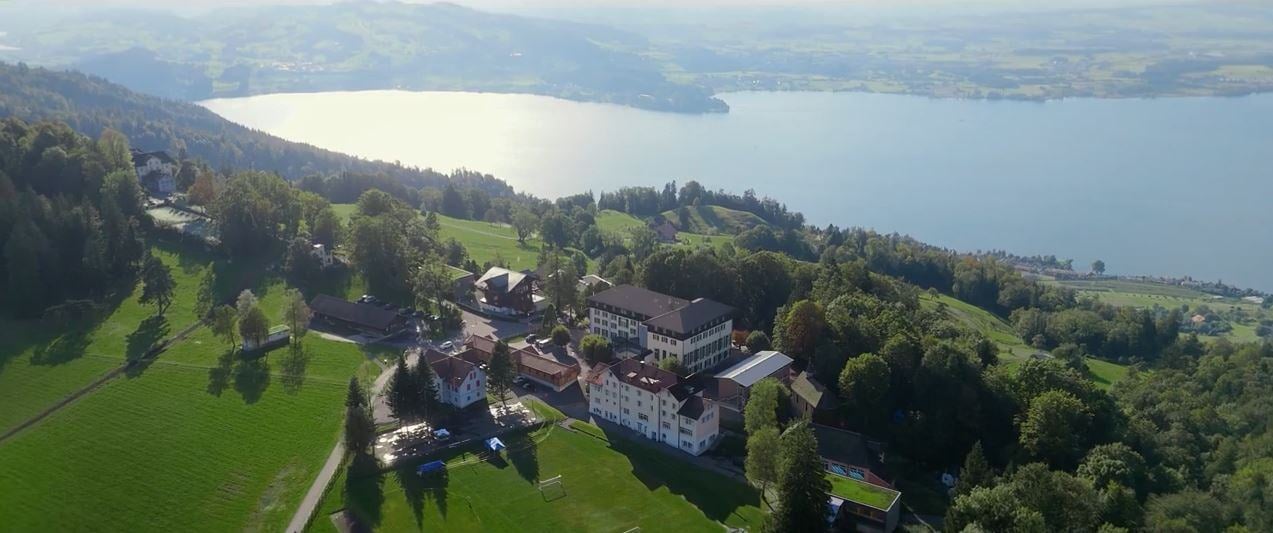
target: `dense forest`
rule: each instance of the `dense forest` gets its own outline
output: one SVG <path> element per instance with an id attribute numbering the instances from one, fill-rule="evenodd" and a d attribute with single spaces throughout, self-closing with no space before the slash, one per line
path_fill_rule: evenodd
<path id="1" fill-rule="evenodd" d="M 0 121 L 0 280 L 0 310 L 20 316 L 39 316 L 49 309 L 79 314 L 92 311 L 91 298 L 101 298 L 121 283 L 131 283 L 143 259 L 142 227 L 146 218 L 142 211 L 142 191 L 133 168 L 127 139 L 118 132 L 107 130 L 96 141 L 78 134 L 64 124 L 44 123 L 29 125 L 20 120 L 9 118 Z"/>
<path id="2" fill-rule="evenodd" d="M 65 122 L 75 130 L 94 138 L 109 128 L 125 134 L 134 147 L 146 150 L 166 150 L 181 158 L 199 159 L 218 169 L 267 169 L 289 179 L 298 179 L 311 174 L 330 175 L 344 173 L 378 177 L 380 185 L 396 182 L 412 188 L 437 187 L 454 182 L 465 187 L 483 190 L 495 196 L 511 194 L 511 187 L 492 176 L 466 171 L 446 175 L 430 169 L 407 168 L 397 164 L 365 160 L 303 144 L 288 141 L 232 123 L 199 106 L 135 93 L 103 79 L 72 72 L 64 72 L 0 63 L 0 116 L 21 118 L 29 121 L 52 120 Z"/>

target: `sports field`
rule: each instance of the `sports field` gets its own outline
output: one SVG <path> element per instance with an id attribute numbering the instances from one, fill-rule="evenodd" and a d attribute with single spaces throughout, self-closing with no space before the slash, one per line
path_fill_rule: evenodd
<path id="1" fill-rule="evenodd" d="M 723 524 L 758 531 L 762 518 L 757 492 L 749 487 L 691 465 L 671 455 L 617 438 L 610 440 L 553 426 L 526 437 L 505 439 L 512 451 L 502 460 L 483 460 L 467 453 L 447 457 L 447 475 L 422 479 L 408 468 L 378 476 L 350 477 L 343 472 L 334 482 L 323 505 L 311 525 L 311 532 L 335 532 L 330 515 L 348 506 L 363 523 L 379 531 L 479 531 L 490 532 L 557 531 L 626 531 L 638 526 L 644 531 L 691 531 L 720 532 Z M 539 489 L 538 481 L 562 475 L 562 486 Z"/>

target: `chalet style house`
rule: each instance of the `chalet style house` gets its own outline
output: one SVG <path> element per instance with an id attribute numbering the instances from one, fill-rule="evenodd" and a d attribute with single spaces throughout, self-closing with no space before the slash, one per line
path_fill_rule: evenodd
<path id="1" fill-rule="evenodd" d="M 729 354 L 733 307 L 704 298 L 689 301 L 629 285 L 621 285 L 588 297 L 589 331 L 608 338 L 612 343 L 635 345 L 652 352 L 657 359 L 676 358 L 691 373 L 708 369 L 724 361 Z"/>
<path id="2" fill-rule="evenodd" d="M 580 372 L 578 363 L 567 364 L 539 355 L 528 349 L 510 349 L 510 356 L 514 363 L 519 376 L 557 392 L 561 392 L 577 382 Z M 465 350 L 456 356 L 479 365 L 489 365 L 497 341 L 486 337 L 470 336 L 465 343 Z"/>
<path id="3" fill-rule="evenodd" d="M 694 455 L 700 455 L 712 447 L 719 436 L 719 411 L 716 402 L 703 398 L 702 391 L 673 373 L 634 359 L 625 359 L 592 373 L 589 382 L 589 406 L 592 415 L 635 431 L 645 437 Z"/>
<path id="4" fill-rule="evenodd" d="M 536 275 L 527 271 L 518 272 L 499 267 L 493 267 L 475 282 L 474 287 L 481 292 L 479 307 L 484 312 L 501 315 L 527 315 L 534 312 L 533 283 Z"/>

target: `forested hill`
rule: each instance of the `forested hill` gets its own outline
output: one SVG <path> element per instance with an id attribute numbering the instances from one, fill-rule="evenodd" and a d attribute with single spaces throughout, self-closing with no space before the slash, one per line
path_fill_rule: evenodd
<path id="1" fill-rule="evenodd" d="M 300 143 L 292 142 L 233 123 L 197 105 L 140 94 L 103 79 L 73 72 L 64 72 L 0 63 L 0 116 L 22 118 L 29 121 L 52 120 L 65 122 L 78 132 L 96 138 L 105 128 L 115 129 L 126 135 L 134 147 L 149 150 L 168 150 L 178 155 L 184 150 L 189 157 L 203 159 L 216 168 L 269 170 L 292 180 L 312 174 L 348 173 L 387 176 L 414 188 L 429 186 L 440 187 L 453 182 L 460 186 L 481 189 L 496 196 L 512 194 L 512 187 L 494 177 L 466 171 L 447 175 L 428 169 L 416 169 L 379 161 L 370 161 Z"/>
<path id="2" fill-rule="evenodd" d="M 613 103 L 654 110 L 697 113 L 726 111 L 729 107 L 706 87 L 669 81 L 657 61 L 650 58 L 645 38 L 604 26 L 483 12 L 455 5 L 384 2 L 344 2 L 325 5 L 260 6 L 225 9 L 187 18 L 158 11 L 99 10 L 41 18 L 3 28 L 7 50 L 0 46 L 0 58 L 97 74 L 145 93 L 188 100 L 282 92 L 387 89 L 472 91 L 539 94 L 574 100 Z"/>

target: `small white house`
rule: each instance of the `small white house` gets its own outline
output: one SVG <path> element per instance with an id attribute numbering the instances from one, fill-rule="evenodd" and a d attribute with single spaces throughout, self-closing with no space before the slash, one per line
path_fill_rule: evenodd
<path id="1" fill-rule="evenodd" d="M 169 195 L 176 191 L 175 177 L 180 167 L 176 161 L 164 151 L 144 152 L 133 148 L 131 153 L 134 165 L 140 184 L 154 194 L 165 196 Z"/>
<path id="2" fill-rule="evenodd" d="M 486 374 L 480 367 L 468 361 L 432 350 L 427 350 L 424 355 L 422 363 L 429 364 L 433 371 L 440 402 L 459 408 L 465 408 L 486 398 Z"/>
<path id="3" fill-rule="evenodd" d="M 316 243 L 312 245 L 311 251 L 311 255 L 319 261 L 321 267 L 325 269 L 334 265 L 336 261 L 334 254 L 322 243 Z"/>

